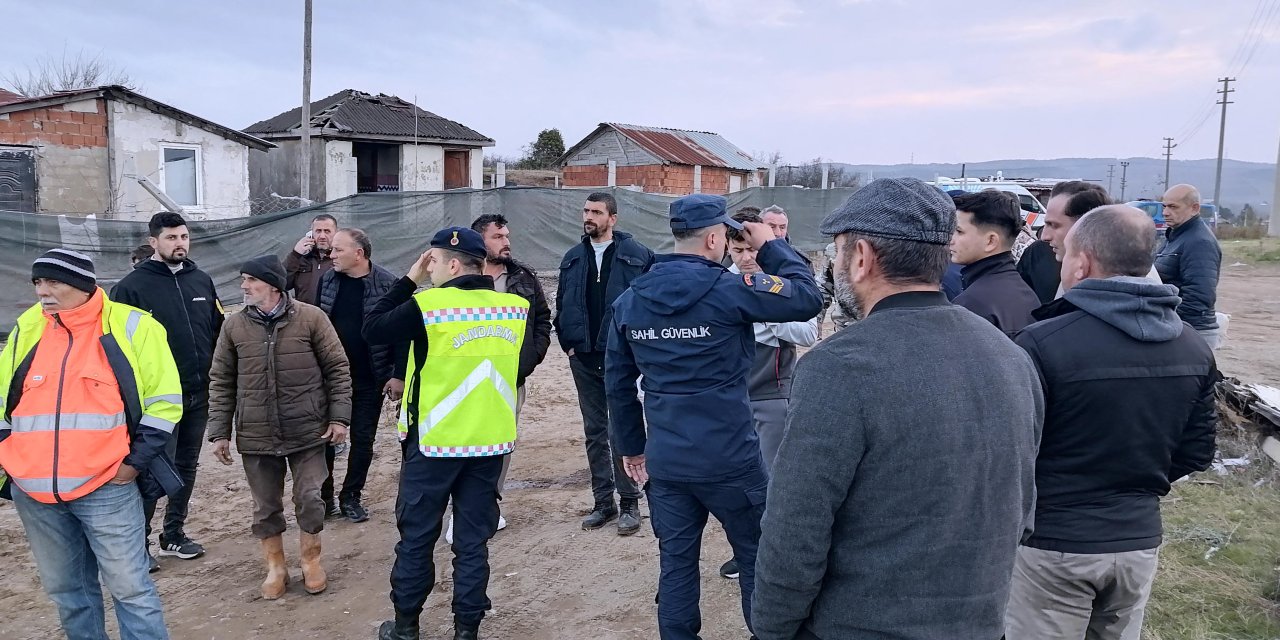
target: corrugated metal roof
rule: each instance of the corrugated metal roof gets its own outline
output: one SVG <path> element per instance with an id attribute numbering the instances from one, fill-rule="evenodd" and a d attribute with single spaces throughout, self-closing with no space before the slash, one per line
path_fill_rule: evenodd
<path id="1" fill-rule="evenodd" d="M 26 98 L 19 94 L 0 88 L 0 105 L 13 103 L 25 100 Z"/>
<path id="2" fill-rule="evenodd" d="M 480 146 L 491 146 L 494 140 L 461 124 L 426 111 L 400 98 L 383 94 L 374 95 L 354 90 L 344 90 L 311 104 L 311 128 L 346 137 L 369 135 L 401 137 L 409 139 L 432 140 L 473 142 Z M 301 124 L 301 106 L 250 126 L 244 131 L 256 134 L 296 134 Z"/>
<path id="3" fill-rule="evenodd" d="M 757 167 L 755 161 L 746 153 L 716 133 L 613 123 L 603 123 L 631 139 L 662 160 L 681 164 L 723 167 L 753 172 Z"/>

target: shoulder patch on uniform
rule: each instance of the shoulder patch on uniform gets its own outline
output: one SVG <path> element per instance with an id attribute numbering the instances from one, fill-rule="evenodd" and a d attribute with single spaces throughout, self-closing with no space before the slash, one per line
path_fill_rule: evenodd
<path id="1" fill-rule="evenodd" d="M 777 276 L 766 274 L 755 274 L 749 277 L 750 281 L 748 283 L 755 291 L 789 297 L 791 296 L 791 284 L 789 280 L 781 278 Z"/>

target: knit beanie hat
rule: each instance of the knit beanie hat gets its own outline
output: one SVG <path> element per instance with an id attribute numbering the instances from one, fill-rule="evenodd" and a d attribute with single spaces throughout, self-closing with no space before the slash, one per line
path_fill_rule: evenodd
<path id="1" fill-rule="evenodd" d="M 32 280 L 43 278 L 59 281 L 90 294 L 95 293 L 97 286 L 95 269 L 92 259 L 84 254 L 63 248 L 55 248 L 46 252 L 32 264 Z"/>
<path id="2" fill-rule="evenodd" d="M 246 261 L 240 269 L 240 273 L 247 274 L 265 282 L 284 293 L 287 289 L 287 281 L 286 272 L 278 257 L 271 255 L 264 255 Z"/>

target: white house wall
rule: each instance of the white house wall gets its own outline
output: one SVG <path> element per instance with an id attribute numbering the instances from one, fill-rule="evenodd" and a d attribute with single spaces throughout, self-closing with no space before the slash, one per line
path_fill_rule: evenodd
<path id="1" fill-rule="evenodd" d="M 478 189 L 483 188 L 483 151 L 480 149 L 473 149 L 469 151 L 470 171 L 469 181 L 471 188 Z"/>
<path id="2" fill-rule="evenodd" d="M 331 201 L 357 193 L 357 161 L 354 155 L 352 142 L 345 140 L 326 140 L 324 144 L 325 154 L 325 189 L 324 200 Z"/>
<path id="3" fill-rule="evenodd" d="M 120 219 L 145 220 L 162 208 L 161 204 L 135 180 L 123 177 L 131 162 L 137 173 L 160 185 L 161 147 L 165 142 L 200 147 L 199 167 L 202 186 L 199 205 L 182 207 L 194 219 L 214 219 L 246 216 L 249 212 L 248 147 L 205 130 L 121 101 L 108 101 L 109 117 L 108 131 L 112 162 L 111 171 L 115 184 L 119 185 L 116 213 Z"/>
<path id="4" fill-rule="evenodd" d="M 425 144 L 401 144 L 400 185 L 401 191 L 439 191 L 444 189 L 444 150 L 441 146 Z"/>

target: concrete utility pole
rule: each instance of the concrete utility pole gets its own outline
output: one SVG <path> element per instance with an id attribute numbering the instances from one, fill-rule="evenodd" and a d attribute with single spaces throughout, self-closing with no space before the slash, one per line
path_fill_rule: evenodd
<path id="1" fill-rule="evenodd" d="M 1235 78 L 1220 78 L 1219 82 L 1223 82 L 1223 88 L 1217 92 L 1222 95 L 1222 100 L 1216 103 L 1222 105 L 1221 114 L 1220 131 L 1215 179 L 1214 198 L 1215 211 L 1221 211 L 1220 192 L 1224 150 L 1226 115 L 1226 105 L 1233 103 L 1228 98 L 1230 93 L 1235 92 L 1230 87 L 1230 83 L 1235 81 Z M 1217 222 L 1217 216 L 1215 212 L 1215 226 Z"/>
<path id="2" fill-rule="evenodd" d="M 1268 232 L 1271 237 L 1280 236 L 1280 216 L 1277 215 L 1277 208 L 1280 207 L 1280 153 L 1278 153 L 1275 189 L 1271 202 L 1269 222 L 1268 224 L 1269 228 Z"/>
<path id="3" fill-rule="evenodd" d="M 1172 149 L 1178 145 L 1173 144 L 1173 138 L 1165 137 L 1165 158 L 1166 162 L 1164 180 L 1164 190 L 1167 191 L 1169 187 L 1170 177 L 1170 164 Z"/>
<path id="4" fill-rule="evenodd" d="M 313 0 L 304 0 L 303 78 L 303 100 L 301 112 L 300 177 L 300 197 L 306 200 L 311 200 L 309 191 L 310 185 L 311 162 L 310 145 L 310 96 L 311 82 L 312 26 Z"/>
<path id="5" fill-rule="evenodd" d="M 1127 161 L 1121 161 L 1120 164 L 1122 168 L 1121 189 L 1121 194 L 1119 200 L 1124 203 L 1125 199 L 1125 195 L 1127 183 L 1127 168 L 1131 163 Z"/>
<path id="6" fill-rule="evenodd" d="M 1108 186 L 1107 193 L 1109 194 L 1113 192 L 1114 164 L 1108 164 Z"/>

